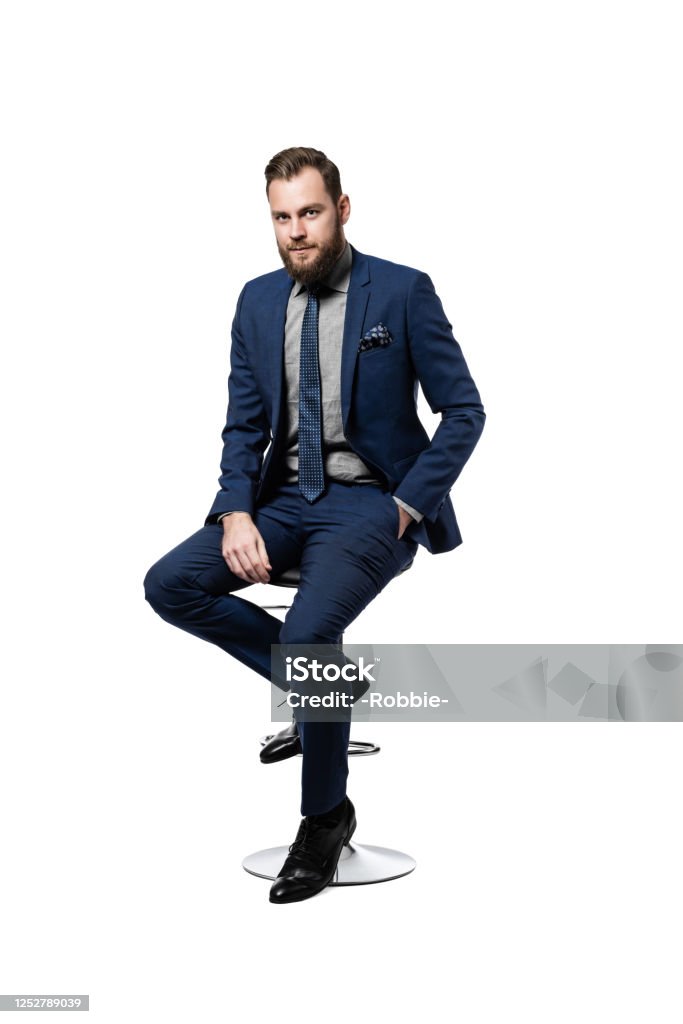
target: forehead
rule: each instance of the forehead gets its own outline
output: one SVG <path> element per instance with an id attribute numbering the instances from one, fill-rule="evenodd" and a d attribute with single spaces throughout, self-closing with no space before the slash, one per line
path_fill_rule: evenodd
<path id="1" fill-rule="evenodd" d="M 278 179 L 271 182 L 268 193 L 268 197 L 271 210 L 281 212 L 291 212 L 296 211 L 307 205 L 316 204 L 326 204 L 331 201 L 324 184 L 323 178 L 317 169 L 310 167 L 305 167 L 294 177 L 290 180 Z"/>

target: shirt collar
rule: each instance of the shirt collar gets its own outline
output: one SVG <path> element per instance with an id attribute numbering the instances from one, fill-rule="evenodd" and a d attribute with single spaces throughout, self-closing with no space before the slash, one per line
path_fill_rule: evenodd
<path id="1" fill-rule="evenodd" d="M 347 240 L 344 249 L 329 273 L 321 282 L 325 287 L 332 290 L 347 293 L 351 276 L 352 252 L 350 245 Z M 295 282 L 293 290 L 293 295 L 298 295 L 304 290 L 306 286 Z"/>

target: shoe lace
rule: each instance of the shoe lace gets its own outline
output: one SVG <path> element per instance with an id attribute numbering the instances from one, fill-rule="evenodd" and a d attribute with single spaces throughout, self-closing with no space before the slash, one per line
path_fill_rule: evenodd
<path id="1" fill-rule="evenodd" d="M 299 859 L 315 860 L 318 863 L 322 863 L 324 859 L 315 844 L 318 831 L 326 826 L 323 821 L 314 821 L 309 818 L 304 818 L 294 842 L 289 847 L 289 856 Z"/>

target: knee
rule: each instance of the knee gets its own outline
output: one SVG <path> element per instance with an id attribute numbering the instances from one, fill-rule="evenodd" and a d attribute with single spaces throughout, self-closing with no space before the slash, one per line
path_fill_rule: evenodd
<path id="1" fill-rule="evenodd" d="M 333 627 L 326 628 L 324 624 L 320 623 L 313 627 L 306 628 L 300 623 L 285 621 L 280 630 L 278 643 L 282 645 L 327 644 L 336 645 L 340 643 L 342 638 L 337 630 Z"/>
<path id="2" fill-rule="evenodd" d="M 155 611 L 160 612 L 171 607 L 177 606 L 181 602 L 183 592 L 187 587 L 163 557 L 147 571 L 143 583 L 145 598 Z"/>
<path id="3" fill-rule="evenodd" d="M 161 562 L 156 562 L 147 572 L 143 580 L 144 593 L 145 599 L 154 609 L 162 603 L 163 583 L 163 576 L 159 568 Z"/>

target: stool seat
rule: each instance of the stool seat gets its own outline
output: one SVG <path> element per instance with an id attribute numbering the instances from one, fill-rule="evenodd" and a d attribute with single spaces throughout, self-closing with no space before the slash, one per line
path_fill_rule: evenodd
<path id="1" fill-rule="evenodd" d="M 300 567 L 296 565 L 285 570 L 278 576 L 271 578 L 270 585 L 297 588 L 300 581 Z"/>

